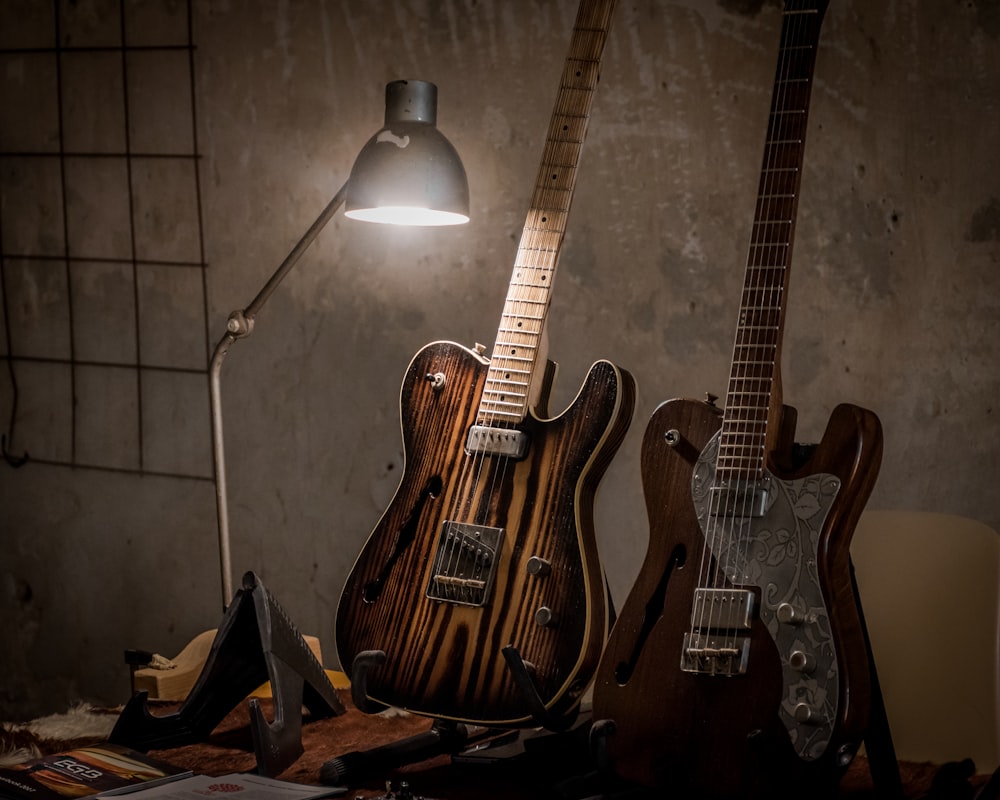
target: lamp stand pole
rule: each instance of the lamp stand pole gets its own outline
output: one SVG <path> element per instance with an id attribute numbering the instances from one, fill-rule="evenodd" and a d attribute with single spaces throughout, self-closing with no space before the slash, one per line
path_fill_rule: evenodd
<path id="1" fill-rule="evenodd" d="M 223 361 L 234 343 L 252 333 L 256 315 L 283 279 L 335 213 L 345 202 L 348 184 L 345 182 L 256 296 L 244 309 L 234 311 L 229 315 L 226 332 L 216 346 L 210 365 L 210 391 L 214 473 L 216 488 L 219 550 L 223 601 L 223 610 L 227 608 L 233 596 L 228 504 L 222 415 L 220 374 Z"/>

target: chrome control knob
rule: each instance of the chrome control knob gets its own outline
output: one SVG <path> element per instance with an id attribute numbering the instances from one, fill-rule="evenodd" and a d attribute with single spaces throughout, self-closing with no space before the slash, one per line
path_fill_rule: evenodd
<path id="1" fill-rule="evenodd" d="M 536 612 L 534 618 L 536 623 L 541 627 L 554 627 L 557 622 L 557 616 L 553 610 L 546 606 L 541 606 Z"/>

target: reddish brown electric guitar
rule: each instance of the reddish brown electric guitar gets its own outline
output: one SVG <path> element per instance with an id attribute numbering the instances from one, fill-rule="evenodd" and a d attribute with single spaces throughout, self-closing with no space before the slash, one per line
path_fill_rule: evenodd
<path id="1" fill-rule="evenodd" d="M 795 410 L 782 406 L 779 364 L 810 92 L 825 0 L 787 0 L 757 201 L 724 413 L 712 404 L 683 399 L 667 401 L 654 412 L 644 436 L 641 465 L 651 536 L 643 565 L 612 632 L 594 684 L 594 713 L 603 757 L 618 776 L 646 785 L 665 788 L 684 798 L 764 798 L 813 796 L 807 788 L 834 783 L 857 749 L 867 724 L 870 686 L 866 645 L 850 573 L 849 546 L 858 517 L 873 487 L 881 458 L 881 427 L 875 414 L 849 404 L 835 407 L 823 438 L 806 460 L 793 445 Z"/>
<path id="2" fill-rule="evenodd" d="M 551 293 L 614 0 L 582 0 L 576 20 L 528 216 L 523 231 L 492 356 L 451 343 L 432 342 L 415 356 L 405 375 L 401 392 L 401 416 L 405 455 L 405 472 L 393 500 L 370 536 L 350 574 L 339 605 L 336 638 L 341 663 L 364 681 L 365 700 L 444 719 L 495 725 L 562 725 L 575 711 L 582 693 L 591 684 L 610 625 L 607 588 L 597 554 L 592 507 L 597 484 L 627 430 L 634 404 L 634 384 L 630 375 L 604 360 L 595 363 L 574 402 L 559 417 L 548 418 L 546 404 L 555 368 L 539 354 Z"/>

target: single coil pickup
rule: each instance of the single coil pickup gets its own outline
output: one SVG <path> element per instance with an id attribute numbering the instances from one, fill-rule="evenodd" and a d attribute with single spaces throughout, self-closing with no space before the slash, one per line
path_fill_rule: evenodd
<path id="1" fill-rule="evenodd" d="M 695 589 L 691 613 L 691 624 L 693 628 L 732 630 L 749 630 L 751 627 L 755 604 L 755 597 L 752 591 L 737 589 Z"/>
<path id="2" fill-rule="evenodd" d="M 769 489 L 767 481 L 735 481 L 731 483 L 720 483 L 710 488 L 709 511 L 712 516 L 735 518 L 759 518 L 764 516 L 768 507 Z"/>

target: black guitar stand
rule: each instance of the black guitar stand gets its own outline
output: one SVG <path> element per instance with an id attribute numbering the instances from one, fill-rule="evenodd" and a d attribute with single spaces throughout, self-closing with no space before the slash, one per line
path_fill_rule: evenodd
<path id="1" fill-rule="evenodd" d="M 904 793 L 887 714 L 867 625 L 863 611 L 853 563 L 850 564 L 851 580 L 867 654 L 870 679 L 870 692 L 869 725 L 864 738 L 869 770 L 875 790 L 879 797 L 889 800 L 902 800 Z"/>
<path id="2" fill-rule="evenodd" d="M 267 723 L 257 698 L 249 701 L 250 724 L 259 775 L 276 777 L 302 754 L 302 705 L 316 718 L 342 715 L 346 711 L 329 678 L 293 623 L 253 572 L 247 572 L 221 623 L 204 666 L 190 693 L 176 712 L 158 716 L 149 713 L 147 691 L 134 694 L 124 708 L 108 740 L 141 751 L 174 747 L 204 741 L 233 708 L 263 683 L 270 681 L 274 703 L 273 722 Z"/>
<path id="3" fill-rule="evenodd" d="M 365 751 L 353 751 L 326 761 L 321 767 L 320 778 L 322 783 L 329 785 L 347 785 L 382 775 L 394 768 L 428 759 L 440 755 L 457 755 L 484 740 L 503 738 L 508 734 L 516 736 L 517 729 L 493 728 L 463 724 L 450 720 L 436 719 L 430 730 L 384 746 Z M 577 719 L 578 707 L 565 717 L 556 717 L 546 709 L 531 676 L 531 669 L 513 645 L 503 648 L 502 653 L 518 689 L 526 698 L 533 722 L 539 727 L 555 732 L 567 731 Z M 385 663 L 386 655 L 381 649 L 358 652 L 352 663 L 351 676 L 351 698 L 356 708 L 364 713 L 373 714 L 386 710 L 387 706 L 373 701 L 367 696 L 368 672 Z"/>

